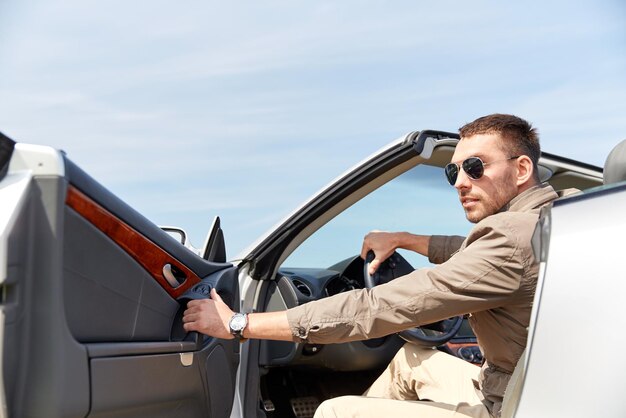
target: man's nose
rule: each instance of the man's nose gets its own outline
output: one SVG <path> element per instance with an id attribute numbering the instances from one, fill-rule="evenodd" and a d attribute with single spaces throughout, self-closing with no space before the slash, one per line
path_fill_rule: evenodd
<path id="1" fill-rule="evenodd" d="M 471 187 L 471 182 L 468 176 L 463 169 L 459 169 L 456 180 L 454 186 L 457 190 L 467 189 L 467 188 Z"/>

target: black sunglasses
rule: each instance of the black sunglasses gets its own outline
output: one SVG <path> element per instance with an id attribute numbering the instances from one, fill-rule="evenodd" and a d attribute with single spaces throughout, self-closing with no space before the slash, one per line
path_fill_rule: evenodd
<path id="1" fill-rule="evenodd" d="M 484 167 L 487 165 L 502 161 L 507 161 L 518 158 L 520 156 L 515 156 L 502 160 L 498 160 L 487 163 L 485 163 L 478 157 L 469 157 L 462 162 L 460 167 L 458 163 L 450 163 L 446 165 L 444 170 L 448 181 L 453 187 L 456 182 L 459 171 L 461 167 L 469 177 L 472 179 L 476 180 L 482 177 L 484 173 Z"/>

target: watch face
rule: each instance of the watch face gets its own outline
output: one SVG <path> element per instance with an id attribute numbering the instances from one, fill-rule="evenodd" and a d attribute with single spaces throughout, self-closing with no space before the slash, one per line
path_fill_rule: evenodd
<path id="1" fill-rule="evenodd" d="M 230 322 L 230 328 L 234 331 L 240 331 L 245 328 L 247 321 L 245 315 L 241 314 L 237 314 L 232 317 L 232 318 Z"/>

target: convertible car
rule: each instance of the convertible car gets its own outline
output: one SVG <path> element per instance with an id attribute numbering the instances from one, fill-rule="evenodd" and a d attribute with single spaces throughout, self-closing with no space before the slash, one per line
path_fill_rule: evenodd
<path id="1" fill-rule="evenodd" d="M 454 191 L 445 181 L 442 167 L 450 161 L 459 136 L 430 129 L 406 134 L 338 177 L 238 256 L 227 262 L 223 232 L 216 218 L 201 249 L 193 248 L 178 228 L 160 228 L 132 209 L 71 161 L 71 156 L 48 147 L 16 143 L 0 134 L 0 365 L 0 417 L 310 417 L 321 400 L 340 395 L 363 393 L 405 341 L 428 345 L 479 365 L 483 357 L 465 317 L 452 318 L 384 338 L 328 345 L 252 340 L 242 343 L 183 332 L 180 316 L 188 299 L 205 298 L 213 287 L 234 310 L 249 312 L 280 310 L 349 290 L 388 281 L 428 264 L 427 260 L 406 252 L 395 253 L 373 278 L 364 271 L 367 261 L 358 256 L 363 235 L 374 228 L 463 235 L 470 229 Z M 531 417 L 626 416 L 624 386 L 626 333 L 619 330 L 626 276 L 622 237 L 626 235 L 626 140 L 610 156 L 604 169 L 546 153 L 540 158 L 541 178 L 559 189 L 577 187 L 582 193 L 559 200 L 543 211 L 532 243 L 541 267 L 526 353 L 519 362 L 506 394 L 504 416 Z"/>

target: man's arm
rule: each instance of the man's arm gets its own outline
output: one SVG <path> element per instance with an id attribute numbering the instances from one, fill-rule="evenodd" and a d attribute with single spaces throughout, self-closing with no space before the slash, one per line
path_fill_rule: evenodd
<path id="1" fill-rule="evenodd" d="M 442 264 L 451 258 L 454 254 L 460 250 L 465 239 L 463 236 L 451 236 L 431 235 L 428 251 L 428 258 L 431 263 L 436 264 Z"/>
<path id="2" fill-rule="evenodd" d="M 521 234 L 517 228 L 494 227 L 490 222 L 484 222 L 481 228 L 475 229 L 465 250 L 453 256 L 449 263 L 445 263 L 432 268 L 421 269 L 371 289 L 358 289 L 311 302 L 280 312 L 254 313 L 249 315 L 249 325 L 242 335 L 247 338 L 293 341 L 307 341 L 313 343 L 337 343 L 379 337 L 423 324 L 470 312 L 477 312 L 517 302 L 532 293 L 526 284 L 522 288 L 521 283 L 527 280 L 529 255 L 520 249 Z M 210 300 L 190 301 L 183 317 L 185 331 L 196 331 L 215 337 L 227 339 L 233 338 L 227 325 L 234 312 L 224 303 L 213 289 Z"/>
<path id="3" fill-rule="evenodd" d="M 183 319 L 185 331 L 195 331 L 218 338 L 227 339 L 235 338 L 230 332 L 228 324 L 234 313 L 222 300 L 214 289 L 211 289 L 211 299 L 189 301 Z M 370 264 L 370 271 L 372 275 L 382 262 L 392 254 L 397 248 L 401 248 L 414 251 L 428 257 L 429 236 L 417 235 L 406 232 L 391 232 L 372 231 L 365 237 L 361 254 L 364 258 L 369 250 L 375 251 L 376 259 Z M 277 312 L 255 313 L 248 314 L 248 324 L 242 333 L 245 338 L 295 341 L 288 320 L 286 310 Z"/>
<path id="4" fill-rule="evenodd" d="M 229 329 L 229 322 L 234 313 L 222 300 L 213 288 L 211 294 L 211 299 L 195 300 L 189 302 L 183 317 L 184 329 L 189 332 L 196 331 L 211 336 L 224 339 L 230 339 L 234 338 Z M 294 340 L 287 318 L 286 310 L 277 312 L 255 313 L 248 314 L 248 324 L 243 332 L 243 337 L 248 338 L 290 341 Z"/>
<path id="5" fill-rule="evenodd" d="M 474 228 L 465 249 L 452 256 L 447 262 L 428 268 L 421 269 L 370 289 L 358 289 L 303 304 L 290 309 L 286 313 L 293 334 L 297 340 L 323 344 L 343 342 L 379 337 L 410 328 L 470 312 L 477 312 L 518 303 L 528 297 L 530 264 L 528 252 L 520 248 L 521 235 L 517 227 L 508 223 L 502 225 L 484 221 L 480 226 Z M 430 238 L 431 245 L 436 236 Z"/>
<path id="6" fill-rule="evenodd" d="M 400 248 L 413 251 L 428 257 L 430 236 L 413 234 L 406 232 L 394 232 L 372 231 L 366 235 L 364 239 L 361 254 L 361 256 L 364 260 L 370 250 L 374 252 L 375 256 L 374 260 L 370 264 L 370 274 L 374 274 L 382 262 L 388 258 L 396 249 Z"/>

